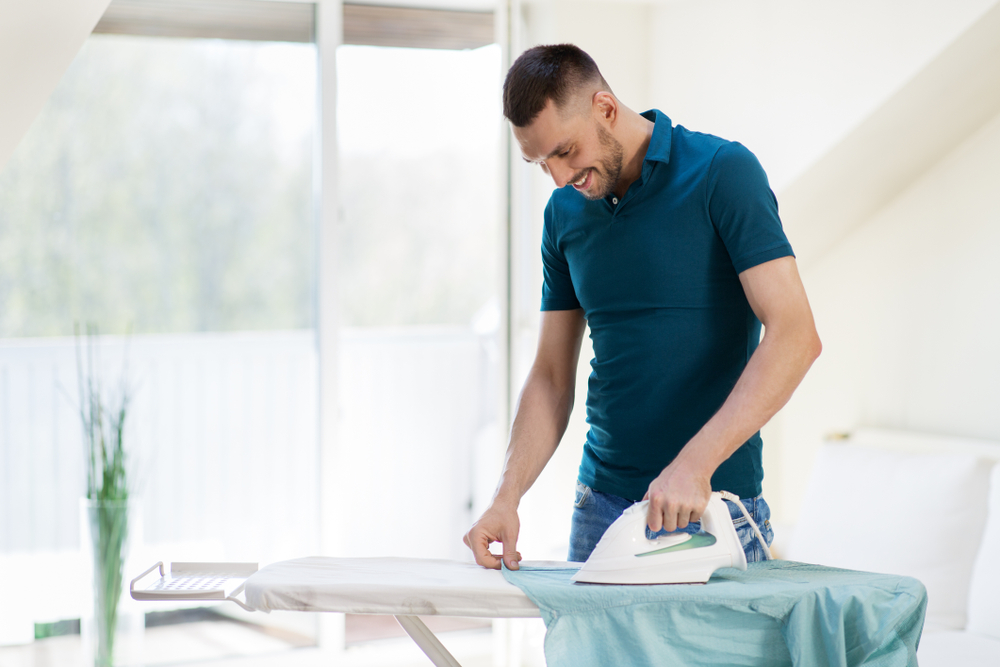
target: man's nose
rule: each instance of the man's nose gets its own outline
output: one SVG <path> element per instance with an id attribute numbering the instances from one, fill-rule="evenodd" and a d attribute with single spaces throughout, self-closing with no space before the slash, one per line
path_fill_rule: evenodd
<path id="1" fill-rule="evenodd" d="M 546 164 L 546 167 L 558 188 L 561 188 L 568 184 L 574 173 L 572 168 L 564 164 L 560 164 Z"/>

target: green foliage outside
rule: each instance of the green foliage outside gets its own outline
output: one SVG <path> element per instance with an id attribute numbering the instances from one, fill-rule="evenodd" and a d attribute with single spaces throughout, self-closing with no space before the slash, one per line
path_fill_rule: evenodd
<path id="1" fill-rule="evenodd" d="M 136 333 L 308 327 L 313 323 L 315 271 L 311 136 L 301 136 L 289 147 L 266 104 L 269 95 L 283 94 L 274 56 L 314 67 L 315 52 L 312 46 L 281 45 L 280 54 L 254 43 L 105 36 L 90 37 L 0 177 L 0 337 L 70 335 L 74 321 L 97 321 L 107 333 L 124 333 L 130 324 Z"/>
<path id="2" fill-rule="evenodd" d="M 104 333 L 158 333 L 309 328 L 315 326 L 318 244 L 314 183 L 315 47 L 300 45 L 99 35 L 89 39 L 0 176 L 0 338 L 71 335 L 73 321 L 99 322 Z M 389 98 L 396 122 L 379 130 L 397 146 L 414 138 L 451 139 L 420 157 L 380 147 L 343 155 L 338 169 L 340 201 L 336 274 L 342 324 L 349 326 L 398 326 L 418 324 L 468 324 L 475 313 L 498 293 L 500 247 L 499 113 L 481 114 L 465 83 L 446 68 L 461 54 L 383 48 L 372 68 L 352 72 L 372 87 L 341 92 L 340 105 L 363 115 Z M 428 100 L 413 100 L 400 90 L 414 59 L 426 65 L 423 84 L 437 86 Z M 452 127 L 461 113 L 485 120 L 476 127 L 496 127 L 496 135 L 464 137 Z M 436 125 L 405 123 L 417 103 L 437 104 Z M 498 73 L 488 70 L 481 83 L 491 90 Z M 337 129 L 344 136 L 359 132 L 347 122 Z M 366 67 L 367 59 L 354 57 L 351 67 Z"/>
<path id="3" fill-rule="evenodd" d="M 69 635 L 80 633 L 80 622 L 77 618 L 72 620 L 62 620 L 58 621 L 34 624 L 34 637 L 36 640 Z"/>

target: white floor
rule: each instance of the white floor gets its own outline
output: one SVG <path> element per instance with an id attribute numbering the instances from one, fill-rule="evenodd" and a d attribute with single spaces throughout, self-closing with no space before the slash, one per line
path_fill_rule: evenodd
<path id="1" fill-rule="evenodd" d="M 289 641 L 269 636 L 244 624 L 221 622 L 197 622 L 161 627 L 147 628 L 143 640 L 143 651 L 146 667 L 166 665 L 218 663 L 219 659 L 252 660 L 263 660 L 267 662 L 249 662 L 245 664 L 299 664 L 294 657 L 298 652 Z M 78 634 L 37 640 L 27 645 L 0 648 L 0 667 L 74 667 L 83 664 L 81 638 Z"/>
<path id="2" fill-rule="evenodd" d="M 408 637 L 353 642 L 343 653 L 324 652 L 314 647 L 302 646 L 309 641 L 302 636 L 237 622 L 207 621 L 146 628 L 143 649 L 145 667 L 166 667 L 176 665 L 195 667 L 427 667 L 432 664 Z M 512 659 L 510 646 L 497 641 L 497 636 L 490 627 L 436 633 L 442 642 L 464 667 L 531 667 L 544 665 L 538 629 L 536 623 L 515 628 L 517 657 Z M 0 647 L 0 667 L 83 667 L 79 634 L 38 640 L 22 646 Z"/>

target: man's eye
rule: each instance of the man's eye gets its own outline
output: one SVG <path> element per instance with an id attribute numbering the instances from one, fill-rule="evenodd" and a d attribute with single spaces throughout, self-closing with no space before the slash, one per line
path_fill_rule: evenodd
<path id="1" fill-rule="evenodd" d="M 570 151 L 571 150 L 567 150 L 559 154 L 559 157 L 565 157 L 569 155 Z"/>

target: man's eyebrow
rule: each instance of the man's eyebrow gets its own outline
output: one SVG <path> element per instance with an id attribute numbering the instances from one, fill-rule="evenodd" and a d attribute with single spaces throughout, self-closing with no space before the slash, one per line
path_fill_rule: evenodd
<path id="1" fill-rule="evenodd" d="M 556 156 L 566 151 L 568 146 L 572 142 L 566 141 L 561 143 L 546 156 L 542 160 L 546 160 Z M 522 155 L 522 159 L 526 162 L 531 164 L 536 162 L 527 158 Z"/>
<path id="2" fill-rule="evenodd" d="M 545 159 L 549 159 L 558 155 L 566 151 L 569 143 L 571 142 L 567 141 L 560 144 L 551 152 L 547 155 Z"/>

